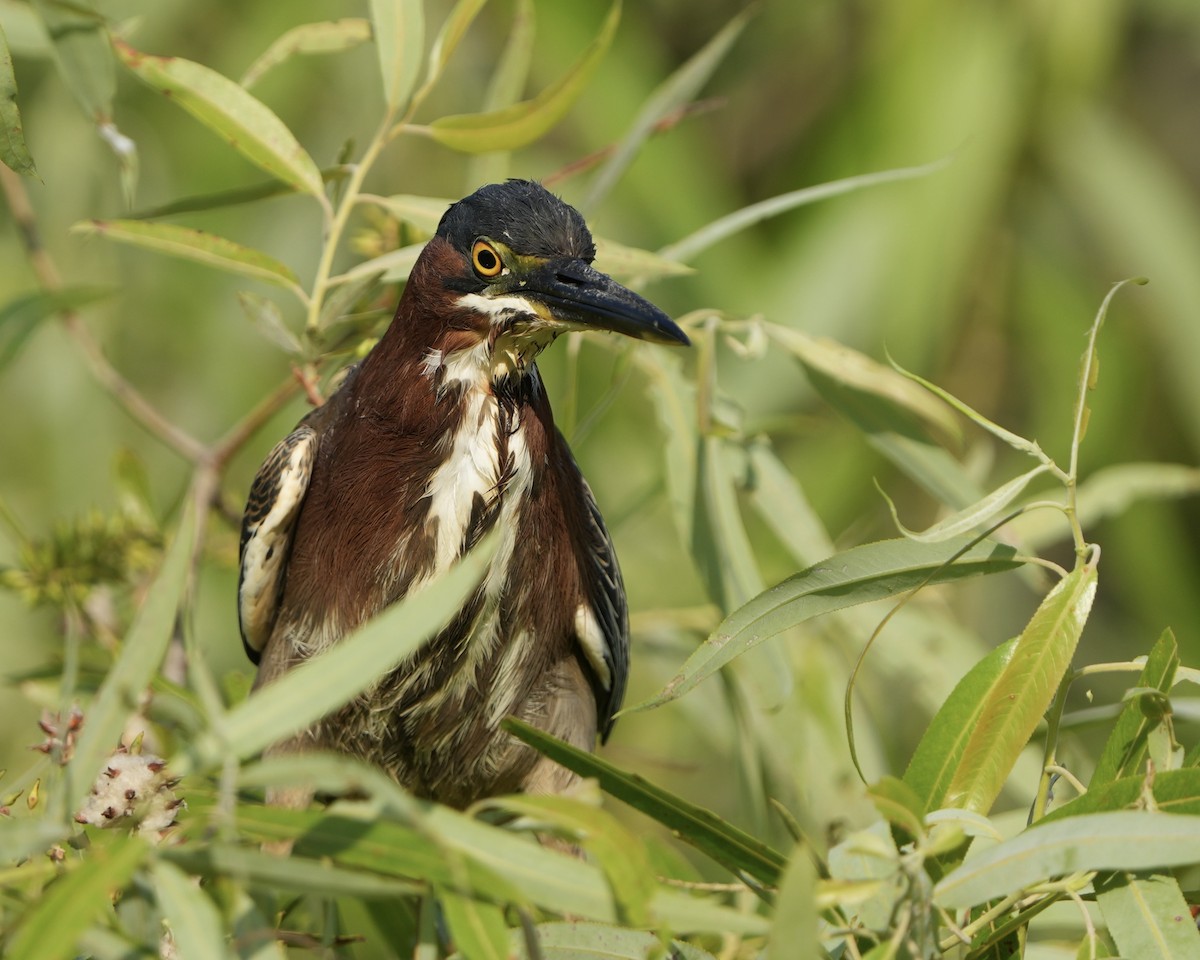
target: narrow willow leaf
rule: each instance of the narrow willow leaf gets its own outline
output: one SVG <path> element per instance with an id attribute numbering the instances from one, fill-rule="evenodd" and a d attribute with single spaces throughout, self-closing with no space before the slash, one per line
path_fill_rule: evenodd
<path id="1" fill-rule="evenodd" d="M 422 0 L 370 0 L 370 10 L 381 73 L 384 101 L 394 112 L 406 103 L 413 88 L 419 69 L 424 46 L 424 16 Z"/>
<path id="2" fill-rule="evenodd" d="M 226 843 L 212 843 L 203 845 L 176 847 L 163 851 L 161 856 L 187 873 L 207 877 L 231 876 L 267 890 L 284 890 L 296 893 L 376 899 L 389 899 L 423 893 L 423 887 L 415 883 L 362 871 L 343 869 L 326 863 L 297 856 L 284 858 L 257 850 Z"/>
<path id="3" fill-rule="evenodd" d="M 46 0 L 35 0 L 34 6 L 50 38 L 57 67 L 65 83 L 89 120 L 99 126 L 111 121 L 113 100 L 116 89 L 115 62 L 105 19 L 89 0 L 77 0 L 71 4 Z"/>
<path id="4" fill-rule="evenodd" d="M 549 758 L 580 775 L 597 779 L 603 790 L 666 826 L 682 840 L 692 845 L 737 874 L 746 874 L 768 885 L 776 885 L 786 862 L 781 854 L 705 809 L 692 804 L 634 774 L 627 773 L 595 755 L 582 751 L 514 718 L 503 721 L 505 728 Z"/>
<path id="5" fill-rule="evenodd" d="M 894 522 L 906 538 L 923 543 L 943 542 L 981 527 L 1001 513 L 1025 488 L 1035 478 L 1050 468 L 1044 464 L 1040 464 L 1031 470 L 1005 483 L 975 503 L 956 512 L 922 531 L 912 531 L 900 522 L 894 503 L 887 498 Z"/>
<path id="6" fill-rule="evenodd" d="M 385 284 L 405 282 L 425 245 L 422 243 L 405 246 L 360 263 L 346 272 L 330 279 L 330 285 L 339 285 L 347 283 L 358 283 L 369 277 L 375 277 Z"/>
<path id="7" fill-rule="evenodd" d="M 931 720 L 904 774 L 903 780 L 922 800 L 924 813 L 943 807 L 947 791 L 956 774 L 967 744 L 979 720 L 984 704 L 1008 667 L 1017 643 L 1015 638 L 996 648 L 980 661 L 962 678 Z"/>
<path id="8" fill-rule="evenodd" d="M 261 80 L 268 72 L 294 56 L 301 54 L 322 54 L 339 52 L 354 48 L 372 39 L 370 22 L 362 18 L 344 18 L 339 20 L 302 24 L 290 29 L 272 43 L 251 65 L 242 76 L 239 84 L 247 90 Z"/>
<path id="9" fill-rule="evenodd" d="M 398 194 L 385 197 L 371 197 L 370 201 L 388 212 L 391 216 L 412 226 L 423 233 L 430 235 L 435 233 L 442 217 L 446 212 L 452 201 L 443 198 L 403 194 Z"/>
<path id="10" fill-rule="evenodd" d="M 1083 529 L 1092 529 L 1101 521 L 1120 514 L 1136 503 L 1148 500 L 1184 498 L 1200 493 L 1200 469 L 1180 464 L 1168 463 L 1127 463 L 1100 469 L 1079 483 L 1076 494 L 1076 509 L 1078 521 Z M 1009 528 L 1016 537 L 1031 549 L 1040 549 L 1070 536 L 1070 530 L 1060 515 L 1048 511 L 1028 512 L 1015 519 Z"/>
<path id="11" fill-rule="evenodd" d="M 1142 709 L 1141 697 L 1137 696 L 1127 701 L 1113 727 L 1089 784 L 1090 789 L 1104 786 L 1122 777 L 1137 773 L 1146 750 L 1148 733 L 1162 720 L 1152 720 Z M 1135 686 L 1168 694 L 1175 681 L 1175 675 L 1179 665 L 1178 647 L 1173 632 L 1168 629 L 1160 637 L 1153 648 Z"/>
<path id="12" fill-rule="evenodd" d="M 120 40 L 115 40 L 114 45 L 124 64 L 142 80 L 196 117 L 247 159 L 273 176 L 301 191 L 323 199 L 323 180 L 319 169 L 288 128 L 272 111 L 238 84 L 203 65 L 183 59 L 152 56 L 136 50 Z"/>
<path id="13" fill-rule="evenodd" d="M 248 291 L 238 291 L 238 300 L 243 310 L 259 332 L 270 342 L 291 356 L 298 356 L 304 351 L 298 338 L 285 324 L 280 309 L 274 301 Z"/>
<path id="14" fill-rule="evenodd" d="M 664 941 L 653 933 L 627 929 L 611 925 L 582 922 L 547 922 L 534 927 L 539 952 L 536 960 L 644 960 L 658 955 L 664 948 Z M 673 940 L 662 960 L 714 960 L 711 954 L 692 944 Z M 523 931 L 514 929 L 510 934 L 510 948 L 519 960 L 535 960 L 528 952 Z"/>
<path id="15" fill-rule="evenodd" d="M 1135 876 L 1125 873 L 1116 873 L 1096 883 L 1096 898 L 1106 925 L 1121 955 L 1140 960 L 1186 960 L 1200 955 L 1200 933 L 1175 879 L 1169 875 Z"/>
<path id="16" fill-rule="evenodd" d="M 463 38 L 487 0 L 459 0 L 448 15 L 431 48 L 427 76 L 418 97 L 419 100 L 436 82 Z"/>
<path id="17" fill-rule="evenodd" d="M 666 258 L 686 262 L 717 243 L 762 221 L 805 205 L 873 186 L 931 175 L 947 166 L 951 159 L 945 158 L 924 165 L 895 169 L 851 177 L 789 192 L 748 206 L 716 220 L 679 241 L 661 249 L 658 254 Z"/>
<path id="18" fill-rule="evenodd" d="M 216 906 L 205 891 L 175 865 L 160 859 L 151 868 L 154 894 L 168 924 L 177 955 L 182 960 L 227 960 L 228 955 L 225 944 L 222 921 Z"/>
<path id="19" fill-rule="evenodd" d="M 750 499 L 760 517 L 771 529 L 799 565 L 807 566 L 835 552 L 835 546 L 819 517 L 792 473 L 782 462 L 767 439 L 757 439 L 749 445 Z"/>
<path id="20" fill-rule="evenodd" d="M 459 115 L 439 118 L 430 125 L 430 134 L 436 141 L 454 150 L 470 153 L 517 149 L 538 139 L 560 120 L 582 92 L 610 45 L 620 18 L 621 1 L 615 0 L 599 33 L 580 58 L 565 74 L 534 98 L 490 113 Z"/>
<path id="21" fill-rule="evenodd" d="M 774 324 L 765 324 L 769 336 L 799 359 L 810 370 L 815 369 L 844 386 L 857 391 L 874 395 L 912 415 L 954 441 L 962 437 L 958 425 L 948 408 L 904 377 L 860 352 L 826 338 L 814 338 L 800 331 Z"/>
<path id="22" fill-rule="evenodd" d="M 186 213 L 213 210 L 296 193 L 292 185 L 276 180 L 269 180 L 247 186 L 187 197 L 158 206 L 131 212 L 126 219 L 135 220 L 150 220 L 164 218 Z M 349 176 L 351 170 L 343 164 L 320 170 L 324 182 L 337 182 Z"/>
<path id="23" fill-rule="evenodd" d="M 444 576 L 400 601 L 324 653 L 301 664 L 230 711 L 215 724 L 220 747 L 214 747 L 222 757 L 229 751 L 241 758 L 252 756 L 271 744 L 303 728 L 346 703 L 415 652 L 451 618 L 484 575 L 496 546 L 496 534 L 489 535 Z"/>
<path id="24" fill-rule="evenodd" d="M 0 161 L 19 174 L 36 177 L 37 173 L 34 162 L 25 141 L 20 113 L 17 102 L 18 90 L 12 60 L 3 26 L 0 24 Z"/>
<path id="25" fill-rule="evenodd" d="M 819 956 L 818 921 L 816 906 L 816 872 L 809 850 L 803 845 L 798 845 L 793 851 L 783 875 L 775 903 L 774 916 L 766 956 L 770 960 L 790 960 L 790 958 Z"/>
<path id="26" fill-rule="evenodd" d="M 220 236 L 173 224 L 128 220 L 93 220 L 78 222 L 70 230 L 78 234 L 103 236 L 115 241 L 205 264 L 227 272 L 250 277 L 294 290 L 300 290 L 296 276 L 286 265 L 261 252 L 241 245 Z"/>
<path id="27" fill-rule="evenodd" d="M 655 698 L 629 709 L 648 709 L 678 698 L 748 649 L 810 618 L 854 605 L 893 597 L 926 584 L 950 582 L 974 575 L 1014 570 L 1022 564 L 1011 547 L 988 543 L 976 544 L 951 563 L 947 561 L 969 541 L 962 539 L 943 544 L 920 544 L 900 539 L 869 543 L 837 554 L 772 587 L 733 612 L 689 658 L 680 671 Z"/>
<path id="28" fill-rule="evenodd" d="M 695 513 L 697 458 L 699 438 L 696 416 L 696 387 L 684 376 L 681 358 L 660 351 L 635 351 L 634 361 L 650 382 L 650 398 L 656 413 L 664 443 L 667 495 L 681 543 L 692 544 Z"/>
<path id="29" fill-rule="evenodd" d="M 59 960 L 77 955 L 76 946 L 81 935 L 103 911 L 110 908 L 112 896 L 123 890 L 151 849 L 145 842 L 134 836 L 122 836 L 103 844 L 93 843 L 85 860 L 75 861 L 65 875 L 54 883 L 24 915 L 6 943 L 5 960 Z"/>
<path id="30" fill-rule="evenodd" d="M 960 807 L 987 815 L 1022 750 L 1028 742 L 1049 705 L 1070 662 L 1089 613 L 1095 595 L 1097 580 L 1095 568 L 1081 566 L 1059 583 L 1043 601 L 1019 637 L 1003 672 L 990 686 L 941 806 Z"/>
<path id="31" fill-rule="evenodd" d="M 118 747 L 121 734 L 129 718 L 138 708 L 138 701 L 158 670 L 172 637 L 179 608 L 186 586 L 196 533 L 194 511 L 190 506 L 182 515 L 174 538 L 155 581 L 146 592 L 146 600 L 136 614 L 119 654 L 90 706 L 69 767 L 72 777 L 68 814 L 78 809 L 108 756 Z"/>
<path id="32" fill-rule="evenodd" d="M 373 294 L 383 275 L 382 271 L 362 274 L 337 286 L 323 303 L 319 318 L 318 329 L 323 330 L 355 311 L 356 306 Z"/>
<path id="33" fill-rule="evenodd" d="M 895 827 L 899 827 L 912 838 L 920 838 L 924 832 L 923 817 L 925 810 L 923 800 L 913 788 L 900 779 L 890 776 L 885 776 L 868 787 L 867 794 L 872 803 L 883 818 Z"/>
<path id="34" fill-rule="evenodd" d="M 484 113 L 492 113 L 511 106 L 521 97 L 528 79 L 532 60 L 535 29 L 535 8 L 532 0 L 516 0 L 505 43 L 488 85 L 482 108 Z M 468 158 L 466 183 L 470 185 L 502 181 L 508 176 L 510 154 L 504 150 L 485 154 L 477 154 Z"/>
<path id="35" fill-rule="evenodd" d="M 653 92 L 643 105 L 632 125 L 610 158 L 595 176 L 580 209 L 593 209 L 608 194 L 631 163 L 660 120 L 695 97 L 722 61 L 752 14 L 754 8 L 748 8 L 737 15 L 702 48 L 685 62 Z"/>
<path id="36" fill-rule="evenodd" d="M 112 288 L 78 286 L 65 288 L 52 292 L 40 292 L 21 296 L 0 307 L 0 372 L 15 358 L 24 344 L 42 322 L 54 316 L 112 296 L 116 291 Z"/>
<path id="37" fill-rule="evenodd" d="M 437 893 L 452 941 L 465 957 L 471 960 L 509 960 L 509 938 L 503 910 L 497 905 L 460 895 L 449 889 L 439 889 Z"/>
<path id="38" fill-rule="evenodd" d="M 64 823 L 54 822 L 47 818 L 27 818 L 17 819 L 4 817 L 0 819 L 0 869 L 44 851 L 67 835 L 68 831 Z"/>
<path id="39" fill-rule="evenodd" d="M 1133 808 L 1151 801 L 1155 810 L 1165 813 L 1200 815 L 1200 770 L 1195 767 L 1155 772 L 1152 778 L 1143 773 L 1126 776 L 1106 784 L 1090 788 L 1086 794 L 1073 799 L 1047 814 L 1039 824 L 1088 813 L 1107 812 Z"/>
<path id="40" fill-rule="evenodd" d="M 336 796 L 368 796 L 391 816 L 412 825 L 420 824 L 422 804 L 408 793 L 394 780 L 377 767 L 351 756 L 318 752 L 306 752 L 302 754 L 285 754 L 270 757 L 239 768 L 238 782 L 239 788 L 287 787 L 302 787 L 315 793 Z"/>
<path id="41" fill-rule="evenodd" d="M 600 237 L 596 237 L 596 268 L 618 279 L 638 278 L 648 281 L 668 277 L 686 275 L 695 272 L 688 266 L 667 260 L 652 252 L 631 247 Z"/>
<path id="42" fill-rule="evenodd" d="M 1192 864 L 1200 860 L 1200 817 L 1140 811 L 1125 811 L 1082 815 L 1039 824 L 974 857 L 942 879 L 934 888 L 934 900 L 947 908 L 967 907 L 1015 893 L 1051 878 L 1081 871 L 1104 870 L 1138 871 Z"/>

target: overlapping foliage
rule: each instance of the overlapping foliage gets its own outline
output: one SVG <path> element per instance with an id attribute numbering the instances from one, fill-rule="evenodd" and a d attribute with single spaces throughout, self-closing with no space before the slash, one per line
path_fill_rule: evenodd
<path id="1" fill-rule="evenodd" d="M 1168 629 L 1152 646 L 1139 626 L 1120 661 L 1100 664 L 1077 648 L 1104 583 L 1091 524 L 1142 497 L 1182 496 L 1199 486 L 1195 469 L 1146 463 L 1087 474 L 1081 465 L 1103 343 L 1100 333 L 1118 283 L 1095 314 L 1056 448 L 1050 452 L 899 366 L 800 329 L 794 316 L 738 316 L 719 302 L 682 316 L 697 348 L 686 358 L 638 345 L 610 344 L 612 387 L 588 398 L 578 339 L 567 344 L 560 419 L 578 442 L 631 382 L 656 414 L 662 466 L 634 509 L 661 511 L 690 561 L 706 607 L 635 610 L 636 644 L 667 669 L 622 725 L 693 710 L 686 735 L 738 757 L 736 779 L 715 764 L 688 788 L 659 786 L 624 755 L 592 757 L 515 723 L 509 730 L 599 786 L 572 798 L 501 797 L 463 813 L 416 800 L 375 771 L 338 756 L 256 760 L 261 749 L 364 689 L 436 630 L 470 588 L 491 550 L 486 541 L 443 580 L 384 614 L 334 651 L 251 699 L 242 680 L 220 676 L 198 615 L 213 584 L 197 573 L 230 566 L 231 471 L 263 427 L 301 392 L 317 402 L 342 363 L 370 344 L 446 201 L 417 192 L 370 194 L 387 155 L 412 139 L 471 156 L 467 177 L 496 176 L 512 152 L 534 146 L 577 107 L 618 32 L 620 1 L 596 15 L 591 37 L 563 70 L 524 100 L 535 5 L 518 1 L 477 112 L 437 114 L 438 93 L 460 67 L 485 0 L 459 0 L 430 31 L 421 0 L 371 0 L 367 17 L 290 25 L 235 81 L 201 62 L 142 51 L 137 25 L 110 23 L 87 4 L 40 0 L 20 13 L 22 31 L 41 30 L 65 82 L 113 151 L 127 199 L 138 189 L 138 149 L 118 127 L 117 67 L 190 114 L 269 179 L 102 219 L 81 208 L 73 233 L 137 248 L 138 265 L 165 254 L 236 277 L 245 314 L 287 360 L 292 372 L 215 442 L 206 444 L 131 386 L 88 332 L 82 312 L 105 292 L 62 281 L 19 177 L 36 175 L 7 46 L 0 46 L 0 173 L 41 289 L 23 291 L 0 310 L 0 359 L 9 360 L 55 315 L 103 389 L 188 469 L 187 494 L 165 511 L 136 461 L 121 460 L 122 511 L 110 525 L 68 525 L 48 540 L 4 510 L 19 556 L 2 580 L 26 599 L 62 612 L 62 659 L 24 678 L 24 693 L 56 708 L 39 761 L 0 780 L 0 946 L 9 957 L 101 956 L 265 957 L 305 950 L 330 955 L 508 957 L 1018 957 L 1047 935 L 1082 956 L 1195 956 L 1200 940 L 1185 901 L 1200 854 L 1200 750 L 1180 746 L 1177 686 L 1197 681 Z M 938 517 L 919 532 L 900 523 L 915 498 L 888 501 L 900 536 L 834 543 L 787 460 L 788 435 L 748 421 L 739 392 L 766 356 L 795 359 L 786 375 L 801 378 L 885 458 L 895 487 L 908 481 L 938 502 Z M 373 47 L 380 108 L 367 138 L 326 167 L 257 92 L 276 71 L 307 69 L 299 55 L 363 53 Z M 825 198 L 950 175 L 961 158 L 949 156 L 787 192 L 725 215 L 652 251 L 602 238 L 598 266 L 636 285 L 686 274 L 704 252 L 765 219 Z M 739 13 L 628 114 L 623 139 L 557 174 L 592 178 L 583 202 L 604 231 L 604 200 L 655 136 L 685 121 L 749 20 Z M 163 835 L 131 834 L 135 813 L 80 827 L 75 816 L 117 744 L 161 752 L 187 808 Z M 1015 638 L 970 636 L 974 624 L 945 606 L 971 576 L 976 597 L 1018 575 L 1040 601 Z M 251 203 L 279 197 L 319 215 L 309 270 L 294 269 L 250 228 Z M 934 635 L 966 659 L 954 689 L 901 697 L 894 686 L 903 638 Z M 962 451 L 964 425 L 998 450 L 1033 459 L 988 490 Z M 301 784 L 346 800 L 301 813 L 263 805 L 265 788 Z M 915 707 L 924 734 L 888 775 L 889 716 Z M 1127 678 L 1104 710 L 1069 709 L 1072 689 L 1104 673 Z M 1099 720 L 1106 726 L 1094 756 L 1079 748 L 1068 731 Z M 536 843 L 531 833 L 556 834 L 583 848 L 585 860 Z M 728 779 L 745 794 L 738 818 L 713 812 L 728 801 Z M 205 218 L 222 212 L 244 240 L 211 231 Z M 853 670 L 835 667 L 843 650 L 862 651 Z M 764 569 L 791 570 L 772 587 Z"/>

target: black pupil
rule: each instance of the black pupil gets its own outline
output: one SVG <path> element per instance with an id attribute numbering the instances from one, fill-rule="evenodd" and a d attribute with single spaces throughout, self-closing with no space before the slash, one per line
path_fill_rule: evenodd
<path id="1" fill-rule="evenodd" d="M 490 250 L 482 247 L 476 254 L 476 262 L 480 269 L 485 272 L 491 272 L 497 267 L 498 263 L 496 255 Z"/>

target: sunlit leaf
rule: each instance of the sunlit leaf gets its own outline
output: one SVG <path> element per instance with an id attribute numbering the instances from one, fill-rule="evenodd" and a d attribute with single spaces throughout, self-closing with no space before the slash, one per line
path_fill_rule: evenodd
<path id="1" fill-rule="evenodd" d="M 110 907 L 112 896 L 123 889 L 151 849 L 143 840 L 133 836 L 113 837 L 106 844 L 93 844 L 85 860 L 75 860 L 65 875 L 54 884 L 24 916 L 6 943 L 5 956 L 8 960 L 58 960 L 76 955 L 76 946 L 80 936 L 104 910 Z"/>
<path id="2" fill-rule="evenodd" d="M 1122 956 L 1144 960 L 1186 960 L 1200 955 L 1200 933 L 1176 880 L 1169 875 L 1135 876 L 1125 873 L 1119 873 L 1096 882 L 1096 899 L 1108 930 Z"/>
<path id="3" fill-rule="evenodd" d="M 986 814 L 1052 700 L 1062 676 L 1068 668 L 1089 613 L 1096 590 L 1096 570 L 1082 565 L 1057 584 L 1039 607 L 1019 637 L 1002 674 L 990 685 L 941 806 L 964 808 Z"/>
<path id="4" fill-rule="evenodd" d="M 196 530 L 193 510 L 189 507 L 181 517 L 174 538 L 155 581 L 147 590 L 145 602 L 136 614 L 116 661 L 109 670 L 97 695 L 86 711 L 86 721 L 80 734 L 69 768 L 72 774 L 69 814 L 78 809 L 107 757 L 118 747 L 121 734 L 129 718 L 138 708 L 138 701 L 160 667 L 172 637 L 191 562 Z"/>
<path id="5" fill-rule="evenodd" d="M 1152 801 L 1153 807 L 1160 812 L 1200 815 L 1200 768 L 1190 768 L 1156 771 L 1151 779 L 1145 772 L 1135 773 L 1093 788 L 1048 813 L 1039 824 L 1087 813 L 1108 812 L 1134 808 Z"/>
<path id="6" fill-rule="evenodd" d="M 737 874 L 745 873 L 768 885 L 777 883 L 786 862 L 781 854 L 705 809 L 692 804 L 634 774 L 627 773 L 601 758 L 573 747 L 523 722 L 510 718 L 504 722 L 505 728 L 555 761 L 582 776 L 597 779 L 602 789 L 669 828 L 681 839 L 702 851 Z"/>
<path id="7" fill-rule="evenodd" d="M 442 117 L 430 124 L 430 136 L 443 145 L 462 152 L 477 153 L 499 150 L 512 150 L 537 140 L 559 121 L 581 93 L 607 50 L 615 33 L 621 10 L 620 0 L 616 0 L 598 34 L 580 58 L 565 74 L 534 98 L 493 112 Z"/>
<path id="8" fill-rule="evenodd" d="M 1037 825 L 1000 844 L 973 857 L 942 879 L 934 888 L 935 901 L 948 908 L 966 907 L 1011 894 L 1054 877 L 1087 870 L 1146 870 L 1190 864 L 1200 861 L 1200 817 L 1139 811 L 1089 814 Z"/>
<path id="9" fill-rule="evenodd" d="M 382 283 L 397 283 L 406 281 L 425 244 L 410 245 L 396 249 L 358 264 L 344 273 L 330 279 L 330 285 L 339 285 L 347 283 L 359 283 L 366 278 L 377 277 Z"/>
<path id="10" fill-rule="evenodd" d="M 344 18 L 339 20 L 302 24 L 290 29 L 272 43 L 251 65 L 243 75 L 240 81 L 241 86 L 248 89 L 260 81 L 266 73 L 298 54 L 323 54 L 349 50 L 371 39 L 371 23 L 364 18 Z"/>
<path id="11" fill-rule="evenodd" d="M 747 8 L 733 18 L 703 47 L 689 58 L 646 99 L 632 125 L 604 166 L 596 174 L 580 209 L 592 209 L 607 195 L 630 164 L 659 121 L 665 116 L 694 98 L 719 65 L 745 26 L 755 8 Z"/>
<path id="12" fill-rule="evenodd" d="M 804 845 L 798 845 L 793 851 L 780 883 L 766 958 L 770 960 L 787 960 L 798 957 L 815 957 L 819 955 L 818 926 L 815 898 L 817 876 L 810 853 Z"/>
<path id="13" fill-rule="evenodd" d="M 141 79 L 189 112 L 255 165 L 299 190 L 323 198 L 323 180 L 319 169 L 288 128 L 271 110 L 235 82 L 203 65 L 180 58 L 152 56 L 136 50 L 116 39 L 114 44 L 124 64 Z"/>
<path id="14" fill-rule="evenodd" d="M 239 757 L 251 757 L 272 743 L 300 730 L 347 702 L 416 651 L 447 622 L 482 579 L 496 546 L 496 534 L 491 534 L 461 560 L 447 574 L 390 607 L 329 650 L 302 663 L 237 706 L 215 724 L 219 745 L 211 745 L 223 758 L 230 749 Z"/>
<path id="15" fill-rule="evenodd" d="M 401 194 L 384 197 L 370 198 L 372 202 L 384 209 L 395 218 L 409 224 L 425 234 L 432 235 L 436 230 L 442 217 L 453 201 L 435 197 Z"/>
<path id="16" fill-rule="evenodd" d="M 540 960 L 645 960 L 663 949 L 663 940 L 652 933 L 603 924 L 580 922 L 551 922 L 537 925 L 535 929 Z M 713 960 L 712 955 L 693 944 L 671 940 L 669 952 L 663 960 Z M 510 935 L 511 947 L 519 960 L 536 960 L 527 951 L 522 930 L 514 930 Z"/>
<path id="17" fill-rule="evenodd" d="M 3 26 L 0 24 L 0 161 L 16 172 L 28 176 L 37 176 L 35 165 L 24 138 L 21 116 L 17 103 L 17 86 L 12 60 Z"/>
<path id="18" fill-rule="evenodd" d="M 103 236 L 112 240 L 160 253 L 194 261 L 226 271 L 299 291 L 298 280 L 290 268 L 266 254 L 213 234 L 173 224 L 128 220 L 92 220 L 77 223 L 71 227 L 72 233 Z"/>
<path id="19" fill-rule="evenodd" d="M 465 957 L 475 960 L 509 960 L 509 943 L 508 930 L 503 911 L 499 906 L 474 898 L 461 895 L 447 889 L 438 889 L 438 896 L 452 940 Z"/>
<path id="20" fill-rule="evenodd" d="M 962 539 L 942 544 L 920 544 L 903 540 L 890 540 L 866 544 L 835 555 L 781 582 L 734 611 L 689 659 L 659 695 L 633 709 L 645 709 L 663 704 L 684 694 L 746 650 L 810 618 L 849 606 L 896 596 L 927 583 L 944 583 L 975 575 L 1013 570 L 1022 564 L 1011 547 L 985 543 L 974 545 L 952 563 L 946 562 L 967 542 Z"/>
<path id="21" fill-rule="evenodd" d="M 424 44 L 424 16 L 422 0 L 370 0 L 370 10 L 382 79 L 384 99 L 387 105 L 394 110 L 400 108 L 407 100 L 412 90 L 419 70 Z"/>
<path id="22" fill-rule="evenodd" d="M 601 237 L 596 237 L 596 268 L 618 279 L 640 278 L 647 281 L 667 277 L 687 275 L 693 272 L 691 268 L 673 261 L 667 260 L 652 252 L 627 246 Z"/>
<path id="23" fill-rule="evenodd" d="M 217 908 L 207 893 L 174 864 L 160 860 L 150 868 L 155 896 L 168 923 L 177 956 L 182 960 L 224 960 L 228 958 L 222 920 Z"/>

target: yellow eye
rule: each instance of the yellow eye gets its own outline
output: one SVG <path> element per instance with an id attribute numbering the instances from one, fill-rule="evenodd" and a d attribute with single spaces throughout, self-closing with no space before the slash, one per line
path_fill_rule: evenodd
<path id="1" fill-rule="evenodd" d="M 503 263 L 499 253 L 491 244 L 481 239 L 475 241 L 472 250 L 472 265 L 476 273 L 483 278 L 492 278 L 498 276 L 503 271 Z"/>

